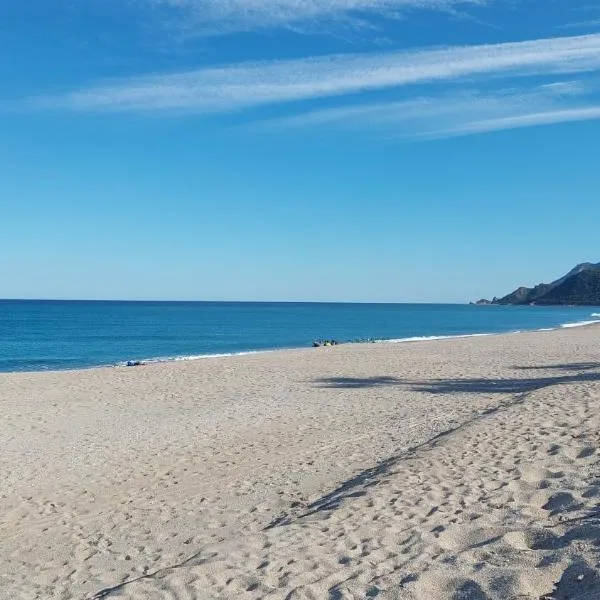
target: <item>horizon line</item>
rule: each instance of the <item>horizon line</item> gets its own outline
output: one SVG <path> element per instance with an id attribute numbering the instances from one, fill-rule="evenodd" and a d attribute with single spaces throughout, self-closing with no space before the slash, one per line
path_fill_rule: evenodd
<path id="1" fill-rule="evenodd" d="M 261 304 L 382 304 L 389 305 L 410 304 L 433 305 L 469 305 L 470 301 L 441 302 L 421 301 L 371 301 L 349 300 L 227 300 L 223 299 L 217 300 L 188 300 L 166 299 L 123 299 L 113 298 L 109 299 L 77 298 L 18 298 L 0 298 L 0 303 L 5 302 L 70 302 L 123 303 L 218 303 Z"/>

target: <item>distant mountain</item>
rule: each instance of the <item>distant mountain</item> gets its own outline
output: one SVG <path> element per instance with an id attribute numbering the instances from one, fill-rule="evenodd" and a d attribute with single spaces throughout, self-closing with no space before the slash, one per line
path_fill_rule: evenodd
<path id="1" fill-rule="evenodd" d="M 555 305 L 559 304 L 580 305 L 589 305 L 600 306 L 600 269 L 595 270 L 585 270 L 571 276 L 536 300 L 535 303 L 541 305 Z"/>
<path id="2" fill-rule="evenodd" d="M 562 283 L 569 278 L 582 272 L 587 271 L 595 271 L 600 270 L 600 263 L 593 263 L 588 262 L 579 264 L 570 271 L 565 275 L 554 282 L 550 285 L 558 285 Z"/>
<path id="3" fill-rule="evenodd" d="M 525 305 L 529 304 L 544 305 L 583 305 L 600 306 L 600 263 L 583 263 L 578 265 L 562 277 L 551 283 L 547 284 L 542 283 L 532 288 L 520 287 L 513 292 L 501 298 L 494 298 L 491 304 L 510 305 Z"/>

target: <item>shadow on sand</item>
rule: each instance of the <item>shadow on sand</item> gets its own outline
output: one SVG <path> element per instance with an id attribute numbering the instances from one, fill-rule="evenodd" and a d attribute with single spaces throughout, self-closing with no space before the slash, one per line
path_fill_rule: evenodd
<path id="1" fill-rule="evenodd" d="M 394 465 L 421 449 L 433 447 L 444 438 L 474 422 L 498 411 L 525 402 L 529 392 L 556 385 L 600 381 L 600 367 L 600 363 L 575 363 L 571 364 L 524 367 L 514 367 L 515 370 L 562 371 L 580 371 L 570 374 L 533 378 L 506 378 L 434 379 L 427 381 L 409 381 L 390 376 L 381 376 L 370 378 L 336 377 L 319 379 L 314 382 L 318 387 L 344 389 L 375 388 L 385 386 L 397 386 L 408 390 L 436 394 L 493 393 L 512 395 L 512 398 L 502 402 L 497 406 L 484 411 L 470 420 L 458 426 L 442 432 L 424 443 L 392 456 L 361 472 L 310 504 L 284 514 L 273 520 L 266 529 L 288 524 L 295 520 L 323 511 L 335 510 L 346 499 L 364 495 L 366 488 L 377 484 L 392 472 Z M 597 368 L 599 372 L 587 372 Z"/>
<path id="2" fill-rule="evenodd" d="M 399 385 L 404 383 L 403 381 L 395 377 L 383 376 L 378 376 L 376 377 L 361 378 L 347 377 L 337 377 L 325 378 L 314 380 L 318 387 L 331 388 L 340 388 L 347 389 L 380 387 L 394 385 Z"/>
<path id="3" fill-rule="evenodd" d="M 278 526 L 288 525 L 295 520 L 313 515 L 317 513 L 329 511 L 337 509 L 344 500 L 364 496 L 367 488 L 377 485 L 387 476 L 393 473 L 392 469 L 399 461 L 408 457 L 420 449 L 427 447 L 433 447 L 442 439 L 464 427 L 474 421 L 470 421 L 455 427 L 444 431 L 423 443 L 413 447 L 399 454 L 390 457 L 378 463 L 373 467 L 363 470 L 355 476 L 341 484 L 335 489 L 309 504 L 301 507 L 295 512 L 285 513 L 272 521 L 265 527 L 265 531 Z"/>
<path id="4" fill-rule="evenodd" d="M 512 367 L 516 370 L 545 370 L 564 371 L 568 372 L 575 371 L 583 371 L 596 369 L 600 369 L 600 362 L 582 362 L 580 363 L 574 363 L 560 364 L 536 366 L 520 366 Z"/>
<path id="5" fill-rule="evenodd" d="M 438 379 L 425 382 L 411 382 L 409 386 L 411 390 L 437 394 L 476 393 L 521 394 L 557 385 L 565 384 L 600 381 L 600 373 L 588 373 L 584 372 L 571 375 L 562 375 L 550 377 L 532 378 L 508 378 L 502 379 L 484 378 L 462 379 Z"/>
<path id="6" fill-rule="evenodd" d="M 588 372 L 600 368 L 600 363 L 587 362 L 570 364 L 512 367 L 518 371 L 562 371 L 566 373 L 543 377 L 491 378 L 438 379 L 422 381 L 403 380 L 393 376 L 379 376 L 368 378 L 338 377 L 321 378 L 313 382 L 316 386 L 325 388 L 354 389 L 399 386 L 409 390 L 437 394 L 472 393 L 487 393 L 516 394 L 525 393 L 556 385 L 592 381 L 600 381 L 600 372 Z"/>

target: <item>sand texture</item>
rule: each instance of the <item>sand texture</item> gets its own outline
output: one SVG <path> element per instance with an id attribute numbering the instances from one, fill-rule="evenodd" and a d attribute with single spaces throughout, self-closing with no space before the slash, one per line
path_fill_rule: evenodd
<path id="1" fill-rule="evenodd" d="M 109 599 L 130 600 L 254 599 L 559 600 L 600 599 L 600 326 L 557 331 L 397 344 L 354 345 L 67 373 L 0 374 L 0 596 L 1 600 Z"/>

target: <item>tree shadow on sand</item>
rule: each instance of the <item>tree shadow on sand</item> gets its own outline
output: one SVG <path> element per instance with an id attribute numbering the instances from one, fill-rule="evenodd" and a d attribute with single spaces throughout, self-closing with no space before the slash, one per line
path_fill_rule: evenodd
<path id="1" fill-rule="evenodd" d="M 411 390 L 437 394 L 478 393 L 521 394 L 557 385 L 566 384 L 600 381 L 600 373 L 576 373 L 578 374 L 536 378 L 505 378 L 501 379 L 487 378 L 455 379 L 436 379 L 424 382 L 412 382 L 408 384 Z"/>
<path id="2" fill-rule="evenodd" d="M 524 402 L 528 391 L 553 384 L 581 381 L 600 380 L 600 373 L 576 376 L 526 380 L 488 380 L 476 379 L 454 380 L 435 380 L 427 382 L 405 382 L 392 377 L 367 379 L 341 378 L 321 379 L 316 381 L 321 387 L 344 388 L 352 389 L 388 385 L 403 385 L 409 389 L 434 393 L 494 392 L 513 393 L 514 397 L 510 400 L 481 412 L 470 420 L 450 428 L 419 444 L 379 462 L 372 467 L 365 469 L 310 504 L 301 504 L 273 519 L 265 528 L 267 530 L 275 527 L 288 525 L 298 519 L 305 518 L 318 513 L 336 510 L 345 500 L 366 495 L 366 488 L 377 485 L 393 473 L 394 466 L 419 450 L 434 447 L 452 434 L 498 411 Z"/>
<path id="3" fill-rule="evenodd" d="M 600 362 L 582 362 L 580 363 L 572 363 L 536 366 L 518 366 L 512 367 L 516 370 L 545 370 L 564 371 L 568 372 L 573 371 L 582 371 L 600 369 Z"/>
<path id="4" fill-rule="evenodd" d="M 309 516 L 322 511 L 336 510 L 345 499 L 364 495 L 366 488 L 378 484 L 390 474 L 397 463 L 421 449 L 434 447 L 448 436 L 480 419 L 498 411 L 525 402 L 529 392 L 557 385 L 600 381 L 600 363 L 576 363 L 567 365 L 543 365 L 532 367 L 514 367 L 515 370 L 580 371 L 573 373 L 547 377 L 517 378 L 478 378 L 456 379 L 434 379 L 426 381 L 416 381 L 404 380 L 391 376 L 380 376 L 369 378 L 339 377 L 323 378 L 313 381 L 320 388 L 345 389 L 357 389 L 393 386 L 407 390 L 435 394 L 463 394 L 490 393 L 510 395 L 512 399 L 502 400 L 499 405 L 481 412 L 471 420 L 449 429 L 418 445 L 398 454 L 393 455 L 371 467 L 360 472 L 317 500 L 285 513 L 273 520 L 265 529 L 289 524 L 297 519 Z M 590 372 L 597 367 L 599 372 Z"/>
<path id="5" fill-rule="evenodd" d="M 513 367 L 516 371 L 565 371 L 565 373 L 546 377 L 488 378 L 435 379 L 420 381 L 403 380 L 393 376 L 380 376 L 360 378 L 350 377 L 331 377 L 318 379 L 313 382 L 317 387 L 339 389 L 358 389 L 397 386 L 413 391 L 438 394 L 479 393 L 521 394 L 556 385 L 584 382 L 600 381 L 600 372 L 590 372 L 596 369 L 600 369 L 600 363 L 587 362 L 568 364 Z"/>
<path id="6" fill-rule="evenodd" d="M 264 529 L 268 530 L 277 527 L 291 524 L 295 520 L 311 516 L 318 513 L 336 510 L 347 499 L 360 497 L 365 495 L 368 488 L 377 485 L 393 473 L 393 467 L 400 461 L 412 455 L 420 449 L 433 447 L 451 434 L 466 426 L 471 421 L 443 431 L 422 443 L 411 447 L 406 450 L 379 462 L 374 466 L 361 471 L 353 477 L 345 481 L 330 492 L 325 494 L 316 500 L 309 504 L 297 506 L 297 510 L 286 512 L 272 520 Z"/>
<path id="7" fill-rule="evenodd" d="M 332 388 L 344 388 L 349 389 L 378 387 L 403 384 L 403 381 L 395 377 L 387 376 L 378 376 L 374 377 L 359 378 L 351 377 L 329 377 L 315 380 L 317 387 Z"/>

